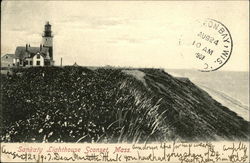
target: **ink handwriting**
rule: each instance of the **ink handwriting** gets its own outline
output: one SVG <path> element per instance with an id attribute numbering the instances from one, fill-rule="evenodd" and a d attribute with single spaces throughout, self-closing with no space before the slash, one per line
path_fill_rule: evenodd
<path id="1" fill-rule="evenodd" d="M 0 153 L 3 161 L 3 159 L 15 160 L 19 162 L 32 162 L 30 161 L 39 162 L 136 162 L 140 161 L 153 162 L 169 162 L 192 163 L 213 163 L 220 162 L 243 163 L 249 161 L 249 154 L 248 144 L 244 142 L 232 143 L 221 144 L 219 147 L 210 142 L 194 143 L 178 143 L 174 142 L 172 143 L 150 144 L 133 144 L 124 146 L 120 145 L 114 146 L 116 147 L 103 144 L 98 148 L 87 145 L 88 152 L 82 152 L 85 151 L 80 149 L 79 145 L 73 150 L 64 150 L 67 152 L 46 152 L 49 150 L 45 150 L 42 153 L 42 148 L 40 147 L 25 148 L 20 146 L 17 150 L 9 149 L 7 145 L 2 145 Z M 86 145 L 82 144 L 82 149 L 86 149 Z"/>

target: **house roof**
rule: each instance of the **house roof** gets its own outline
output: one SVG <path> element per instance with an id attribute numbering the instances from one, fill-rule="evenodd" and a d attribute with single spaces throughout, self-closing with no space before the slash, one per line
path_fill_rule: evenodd
<path id="1" fill-rule="evenodd" d="M 26 47 L 24 46 L 18 46 L 16 49 L 15 53 L 15 57 L 21 59 L 26 58 L 24 57 L 28 57 L 28 54 L 31 54 L 31 58 L 32 57 L 39 52 L 42 54 L 40 55 L 46 56 L 47 52 L 49 51 L 49 49 L 45 47 L 42 47 L 42 48 L 40 52 L 40 47 L 28 47 L 27 52 L 26 54 Z"/>
<path id="2" fill-rule="evenodd" d="M 6 54 L 0 57 L 2 57 L 2 58 L 6 56 L 8 56 L 14 58 L 15 58 L 15 55 L 13 54 Z"/>

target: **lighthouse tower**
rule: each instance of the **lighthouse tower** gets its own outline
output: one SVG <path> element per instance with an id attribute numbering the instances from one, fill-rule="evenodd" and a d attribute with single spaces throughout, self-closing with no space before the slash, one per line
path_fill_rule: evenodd
<path id="1" fill-rule="evenodd" d="M 51 29 L 51 25 L 49 23 L 48 21 L 45 25 L 45 27 L 44 32 L 42 37 L 43 39 L 42 43 L 43 41 L 43 46 L 49 49 L 49 56 L 52 61 L 53 59 L 53 38 Z"/>

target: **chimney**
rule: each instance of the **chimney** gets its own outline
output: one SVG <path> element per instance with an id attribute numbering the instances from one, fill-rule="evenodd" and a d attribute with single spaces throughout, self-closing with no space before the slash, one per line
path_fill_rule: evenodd
<path id="1" fill-rule="evenodd" d="M 26 44 L 26 51 L 28 51 L 28 44 Z"/>
<path id="2" fill-rule="evenodd" d="M 62 66 L 62 56 L 61 58 L 61 68 Z"/>
<path id="3" fill-rule="evenodd" d="M 30 43 L 29 46 L 30 48 Z"/>
<path id="4" fill-rule="evenodd" d="M 40 44 L 40 51 L 42 51 L 42 44 Z"/>

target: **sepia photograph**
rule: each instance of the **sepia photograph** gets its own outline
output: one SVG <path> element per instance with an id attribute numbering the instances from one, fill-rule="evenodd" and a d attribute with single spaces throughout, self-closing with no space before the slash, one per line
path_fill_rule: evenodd
<path id="1" fill-rule="evenodd" d="M 10 143 L 36 143 L 40 144 L 61 143 L 120 144 L 140 144 L 170 142 L 227 142 L 245 142 L 248 152 L 250 133 L 249 110 L 249 1 L 109 1 L 28 1 L 2 0 L 1 5 L 1 75 L 0 122 L 0 142 L 6 145 L 1 146 L 2 154 L 10 154 L 4 149 Z M 88 151 L 104 153 L 108 151 L 103 148 L 88 148 Z M 244 148 L 240 143 L 238 148 L 233 153 Z M 223 146 L 223 151 L 227 151 L 232 148 Z M 122 152 L 130 152 L 129 147 Z M 133 150 L 140 148 L 133 146 Z"/>

